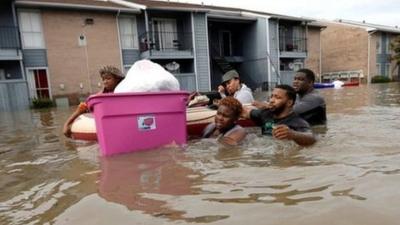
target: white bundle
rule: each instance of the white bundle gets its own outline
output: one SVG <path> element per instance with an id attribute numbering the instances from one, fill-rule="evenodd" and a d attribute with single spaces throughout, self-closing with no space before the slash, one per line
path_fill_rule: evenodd
<path id="1" fill-rule="evenodd" d="M 124 80 L 121 81 L 117 86 L 114 91 L 114 93 L 131 92 L 146 92 L 169 91 L 176 91 L 180 90 L 179 82 L 172 74 L 167 71 L 161 66 L 148 60 L 140 60 L 135 63 L 129 70 Z"/>
<path id="2" fill-rule="evenodd" d="M 332 82 L 334 84 L 334 88 L 341 88 L 344 84 L 344 82 L 339 80 L 336 80 Z"/>

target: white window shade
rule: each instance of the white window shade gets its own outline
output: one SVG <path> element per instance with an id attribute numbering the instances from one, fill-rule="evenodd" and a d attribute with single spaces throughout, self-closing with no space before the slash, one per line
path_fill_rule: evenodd
<path id="1" fill-rule="evenodd" d="M 119 19 L 119 26 L 121 43 L 121 47 L 124 49 L 138 49 L 138 41 L 137 28 L 136 21 L 135 17 L 122 17 L 120 18 Z"/>
<path id="2" fill-rule="evenodd" d="M 22 38 L 23 46 L 25 48 L 44 48 L 44 41 L 41 23 L 41 16 L 39 12 L 19 12 L 19 20 Z"/>

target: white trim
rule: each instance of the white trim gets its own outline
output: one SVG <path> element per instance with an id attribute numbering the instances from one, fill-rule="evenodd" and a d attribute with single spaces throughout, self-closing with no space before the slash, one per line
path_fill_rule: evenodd
<path id="1" fill-rule="evenodd" d="M 196 85 L 195 83 L 196 89 L 196 91 L 199 91 L 199 87 L 198 83 L 199 83 L 198 79 L 197 62 L 196 48 L 195 37 L 194 21 L 194 17 L 193 12 L 191 12 L 191 16 L 192 34 L 193 49 L 194 61 L 194 67 L 195 77 Z M 209 80 L 210 78 L 210 73 L 209 75 Z"/>
<path id="2" fill-rule="evenodd" d="M 209 90 L 211 90 L 211 75 L 210 60 L 210 56 L 209 52 L 210 52 L 209 48 L 209 44 L 208 27 L 208 16 L 209 15 L 205 14 L 205 18 L 206 32 L 206 37 L 207 43 L 206 41 L 207 47 L 207 59 L 208 63 L 207 61 L 208 69 L 208 82 Z"/>
<path id="3" fill-rule="evenodd" d="M 52 96 L 52 91 L 50 77 L 48 67 L 27 67 L 25 68 L 26 76 L 26 80 L 28 87 L 28 91 L 30 101 L 31 100 L 34 98 L 31 95 L 31 87 L 29 85 L 29 81 L 30 81 L 28 77 L 30 75 L 29 71 L 32 70 L 44 70 L 46 71 L 46 75 L 48 84 L 49 97 L 52 101 L 53 97 Z"/>
<path id="4" fill-rule="evenodd" d="M 144 10 L 147 8 L 145 5 L 135 3 L 131 2 L 129 2 L 122 0 L 107 0 L 110 2 L 121 5 L 127 7 L 132 8 L 136 8 Z"/>
<path id="5" fill-rule="evenodd" d="M 114 7 L 94 6 L 90 5 L 74 4 L 62 3 L 42 2 L 24 1 L 20 1 L 16 0 L 16 6 L 41 7 L 51 7 L 55 8 L 72 9 L 79 9 L 94 10 L 113 11 L 117 11 L 119 10 L 123 12 L 140 13 L 141 13 L 141 10 L 136 8 L 118 8 Z"/>

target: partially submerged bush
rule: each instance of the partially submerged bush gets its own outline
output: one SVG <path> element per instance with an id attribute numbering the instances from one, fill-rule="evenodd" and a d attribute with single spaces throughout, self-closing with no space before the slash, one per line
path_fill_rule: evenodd
<path id="1" fill-rule="evenodd" d="M 372 76 L 371 82 L 374 83 L 384 83 L 391 82 L 391 79 L 388 77 L 380 75 L 378 75 L 373 77 Z"/>
<path id="2" fill-rule="evenodd" d="M 32 108 L 36 109 L 43 108 L 49 108 L 54 106 L 54 104 L 52 100 L 48 98 L 44 98 L 36 99 L 36 98 L 32 100 Z"/>

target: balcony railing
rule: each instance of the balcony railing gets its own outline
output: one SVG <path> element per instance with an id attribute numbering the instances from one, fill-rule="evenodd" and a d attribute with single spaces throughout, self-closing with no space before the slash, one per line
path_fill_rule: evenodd
<path id="1" fill-rule="evenodd" d="M 156 51 L 185 51 L 192 50 L 193 46 L 192 41 L 192 32 L 147 32 L 142 34 L 139 38 L 140 50 L 142 52 L 155 50 Z"/>
<path id="2" fill-rule="evenodd" d="M 305 38 L 288 38 L 290 39 L 281 36 L 279 40 L 279 45 L 280 43 L 279 50 L 282 52 L 305 52 L 307 51 L 307 47 L 306 43 L 307 39 Z"/>
<path id="3" fill-rule="evenodd" d="M 18 32 L 18 28 L 13 26 L 0 26 L 0 48 L 7 49 L 15 49 L 20 48 Z"/>

